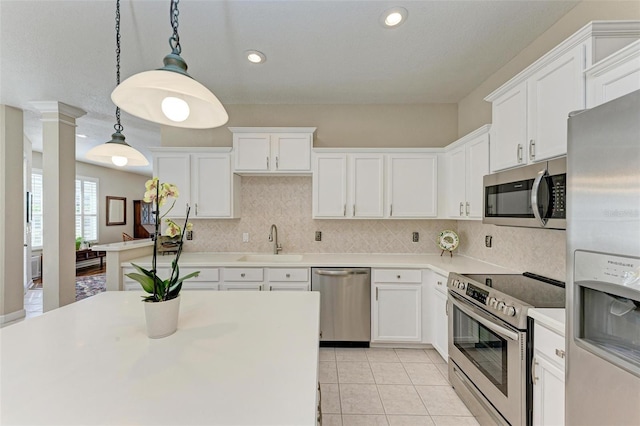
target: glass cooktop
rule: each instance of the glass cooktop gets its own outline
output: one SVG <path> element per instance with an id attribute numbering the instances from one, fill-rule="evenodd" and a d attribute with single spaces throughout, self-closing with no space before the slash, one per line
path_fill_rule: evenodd
<path id="1" fill-rule="evenodd" d="M 537 308 L 565 308 L 565 283 L 563 282 L 525 272 L 524 274 L 463 274 L 464 277 L 503 293 L 524 303 Z"/>

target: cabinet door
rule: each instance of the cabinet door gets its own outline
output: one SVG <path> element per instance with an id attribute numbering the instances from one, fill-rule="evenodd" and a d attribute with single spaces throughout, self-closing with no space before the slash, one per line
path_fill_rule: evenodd
<path id="1" fill-rule="evenodd" d="M 448 161 L 448 172 L 449 190 L 447 195 L 448 213 L 449 217 L 457 218 L 465 216 L 466 188 L 466 174 L 467 170 L 466 163 L 466 155 L 465 146 L 460 147 L 447 153 Z"/>
<path id="2" fill-rule="evenodd" d="M 464 208 L 465 216 L 469 218 L 481 219 L 483 215 L 483 203 L 484 195 L 483 176 L 489 174 L 489 135 L 485 134 L 471 141 L 466 144 L 466 182 L 465 189 L 466 199 Z"/>
<path id="3" fill-rule="evenodd" d="M 529 162 L 539 161 L 566 154 L 567 150 L 567 124 L 568 114 L 573 111 L 585 108 L 585 86 L 583 73 L 584 67 L 584 47 L 581 45 L 545 66 L 529 79 L 528 92 L 528 135 L 529 139 L 527 147 Z"/>
<path id="4" fill-rule="evenodd" d="M 167 217 L 176 218 L 182 218 L 186 217 L 186 208 L 191 204 L 190 185 L 190 158 L 189 154 L 183 153 L 158 153 L 154 155 L 154 169 L 153 174 L 158 177 L 161 183 L 169 183 L 177 185 L 179 196 L 175 205 Z M 160 207 L 160 215 L 163 216 L 171 207 L 174 201 L 170 200 L 164 206 Z"/>
<path id="5" fill-rule="evenodd" d="M 524 82 L 492 102 L 491 152 L 490 161 L 492 171 L 502 170 L 527 163 L 526 153 L 527 141 L 527 84 Z"/>
<path id="6" fill-rule="evenodd" d="M 311 169 L 311 135 L 307 134 L 273 134 L 271 137 L 272 146 L 271 165 L 271 171 L 301 171 L 309 172 Z"/>
<path id="7" fill-rule="evenodd" d="M 350 156 L 351 198 L 351 204 L 348 209 L 353 217 L 372 218 L 382 218 L 384 215 L 384 156 L 380 154 L 359 154 Z"/>
<path id="8" fill-rule="evenodd" d="M 199 218 L 230 217 L 232 214 L 232 183 L 231 160 L 229 154 L 194 154 L 191 159 L 192 173 L 192 217 Z"/>
<path id="9" fill-rule="evenodd" d="M 389 284 L 375 283 L 372 298 L 372 318 L 373 322 L 372 341 L 385 342 L 420 342 L 422 337 L 421 326 L 421 307 L 422 301 L 420 284 Z"/>
<path id="10" fill-rule="evenodd" d="M 315 157 L 314 163 L 313 184 L 313 218 L 341 218 L 346 216 L 347 192 L 347 157 L 343 154 L 320 154 Z"/>
<path id="11" fill-rule="evenodd" d="M 446 309 L 447 302 L 447 298 L 446 294 L 435 289 L 434 288 L 433 325 L 433 340 L 432 345 L 446 361 L 448 358 L 448 321 Z"/>
<path id="12" fill-rule="evenodd" d="M 388 183 L 389 205 L 388 216 L 395 218 L 410 218 L 437 217 L 437 156 L 433 154 L 415 154 L 411 155 L 388 155 L 388 171 L 387 175 Z"/>
<path id="13" fill-rule="evenodd" d="M 241 134 L 234 134 L 235 167 L 235 171 L 264 172 L 271 170 L 270 158 L 271 152 L 270 135 L 263 133 L 245 133 Z"/>
<path id="14" fill-rule="evenodd" d="M 565 385 L 564 372 L 552 363 L 538 353 L 535 353 L 533 361 L 533 368 L 532 375 L 534 376 L 533 397 L 533 424 L 542 426 L 553 425 L 553 426 L 564 425 Z"/>
<path id="15" fill-rule="evenodd" d="M 640 42 L 636 42 L 625 49 L 625 54 L 615 62 L 601 71 L 591 75 L 587 73 L 587 108 L 591 108 L 620 97 L 632 92 L 640 89 Z M 604 61 L 608 61 L 611 57 Z"/>

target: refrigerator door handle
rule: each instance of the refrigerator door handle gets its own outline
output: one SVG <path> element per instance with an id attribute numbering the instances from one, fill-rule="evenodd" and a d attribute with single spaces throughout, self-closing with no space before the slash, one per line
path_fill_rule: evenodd
<path id="1" fill-rule="evenodd" d="M 540 186 L 542 181 L 548 174 L 546 169 L 540 171 L 534 181 L 531 192 L 531 205 L 535 218 L 543 225 L 541 226 L 546 226 L 548 219 L 541 216 L 539 208 L 539 197 L 538 197 Z"/>

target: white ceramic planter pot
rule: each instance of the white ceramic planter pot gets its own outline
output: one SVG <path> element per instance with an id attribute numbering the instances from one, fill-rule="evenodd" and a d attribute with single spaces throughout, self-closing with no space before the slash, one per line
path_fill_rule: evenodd
<path id="1" fill-rule="evenodd" d="M 147 330 L 148 338 L 162 338 L 173 334 L 177 329 L 179 314 L 180 296 L 170 300 L 161 302 L 144 302 Z"/>

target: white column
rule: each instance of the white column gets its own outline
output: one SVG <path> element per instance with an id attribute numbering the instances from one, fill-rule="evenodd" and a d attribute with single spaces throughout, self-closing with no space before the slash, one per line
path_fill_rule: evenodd
<path id="1" fill-rule="evenodd" d="M 23 110 L 0 104 L 0 325 L 9 322 L 25 317 L 23 282 L 24 247 L 23 164 Z"/>
<path id="2" fill-rule="evenodd" d="M 44 312 L 75 302 L 75 141 L 75 120 L 87 113 L 78 108 L 55 101 L 31 102 L 31 104 L 42 114 L 43 130 L 43 269 L 42 273 L 43 289 L 43 308 Z"/>

